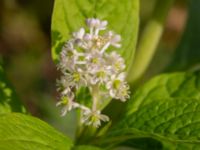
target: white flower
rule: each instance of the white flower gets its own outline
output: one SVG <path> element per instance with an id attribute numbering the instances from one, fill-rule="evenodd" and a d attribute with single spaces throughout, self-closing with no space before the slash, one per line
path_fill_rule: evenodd
<path id="1" fill-rule="evenodd" d="M 85 33 L 85 29 L 83 28 L 79 28 L 81 29 L 77 32 L 75 32 L 74 31 L 73 36 L 75 39 L 81 39 L 79 40 L 83 39 Z"/>
<path id="2" fill-rule="evenodd" d="M 121 36 L 114 33 L 115 32 L 110 31 L 104 35 L 104 38 L 107 39 L 107 43 L 103 48 L 101 51 L 105 51 L 105 49 L 106 49 L 111 45 L 117 48 L 120 48 L 121 46 L 122 45 L 118 43 L 121 41 Z"/>
<path id="3" fill-rule="evenodd" d="M 98 20 L 100 19 L 90 18 L 88 19 L 86 19 L 86 23 L 89 28 L 93 28 L 97 26 L 97 23 L 98 25 L 100 21 Z"/>
<path id="4" fill-rule="evenodd" d="M 61 76 L 60 80 L 56 80 L 56 84 L 58 88 L 57 87 L 57 91 L 61 92 L 61 97 L 68 95 L 72 96 L 70 95 L 73 94 L 74 96 L 74 94 L 71 90 L 72 86 L 71 88 L 70 85 L 68 83 L 68 81 L 67 81 L 65 76 Z"/>
<path id="5" fill-rule="evenodd" d="M 129 97 L 129 88 L 127 84 L 124 80 L 125 80 L 125 76 L 126 76 L 124 72 L 121 73 L 117 76 L 113 75 L 112 77 L 111 75 L 111 80 L 108 82 L 106 88 L 107 86 L 107 88 L 110 92 L 110 96 L 113 98 L 118 99 L 122 101 L 126 101 Z"/>
<path id="6" fill-rule="evenodd" d="M 121 41 L 121 36 L 114 33 L 115 32 L 109 31 L 106 36 L 108 38 L 111 45 L 117 47 L 117 48 L 121 47 L 121 44 L 118 43 Z"/>
<path id="7" fill-rule="evenodd" d="M 90 73 L 92 74 L 91 81 L 92 84 L 98 84 L 96 83 L 103 84 L 104 84 L 109 81 L 109 77 L 111 74 L 110 69 L 108 67 L 104 66 L 101 67 L 97 70 L 92 70 L 94 71 Z"/>
<path id="8" fill-rule="evenodd" d="M 64 73 L 67 70 L 72 69 L 74 68 L 77 62 L 79 57 L 78 53 L 74 47 L 72 41 L 70 41 L 66 43 L 63 48 L 61 52 L 60 59 L 60 63 L 58 64 L 58 68 L 60 68 Z"/>
<path id="9" fill-rule="evenodd" d="M 98 110 L 94 111 L 87 110 L 89 111 L 85 111 L 83 114 L 83 117 L 81 121 L 83 122 L 81 123 L 84 123 L 89 126 L 90 125 L 91 125 L 97 128 L 101 125 L 101 121 L 107 122 L 108 120 L 109 122 L 109 117 L 105 115 L 101 114 L 102 113 Z"/>
<path id="10" fill-rule="evenodd" d="M 107 81 L 108 80 L 111 73 L 109 67 L 107 67 L 105 63 L 106 63 L 104 58 L 100 52 L 96 50 L 92 50 L 91 53 L 90 53 L 86 56 L 87 64 L 86 62 L 88 73 L 87 77 L 89 82 L 89 83 L 93 84 L 93 85 L 98 83 L 102 84 L 102 83 Z"/>
<path id="11" fill-rule="evenodd" d="M 93 35 L 98 35 L 100 30 L 105 30 L 107 25 L 107 21 L 103 20 L 105 21 L 100 21 L 99 19 L 91 18 L 90 18 L 86 20 L 86 23 L 90 30 L 90 34 Z"/>
<path id="12" fill-rule="evenodd" d="M 95 28 L 99 30 L 105 30 L 107 25 L 107 21 L 103 20 L 105 21 L 100 21 L 99 19 L 91 18 L 90 18 L 86 20 L 86 24 L 87 24 L 89 28 Z"/>
<path id="13" fill-rule="evenodd" d="M 102 55 L 98 50 L 92 50 L 91 52 L 86 55 L 86 61 L 87 69 L 89 73 L 94 72 L 97 70 L 99 70 L 101 66 L 105 63 Z"/>
<path id="14" fill-rule="evenodd" d="M 111 67 L 110 68 L 114 74 L 115 73 L 116 73 L 121 71 L 125 69 L 126 66 L 125 65 L 124 59 L 118 54 L 114 51 L 112 52 L 111 53 L 106 55 L 107 61 L 107 65 Z"/>
<path id="15" fill-rule="evenodd" d="M 92 40 L 93 36 L 91 34 L 87 33 L 86 33 L 83 38 L 85 41 L 90 42 Z"/>
<path id="16" fill-rule="evenodd" d="M 82 86 L 86 86 L 87 84 L 87 82 L 85 78 L 84 73 L 81 69 L 78 68 L 78 69 L 74 71 L 69 73 L 65 73 L 63 78 L 65 78 L 65 82 L 68 86 L 73 87 L 75 87 L 77 89 L 81 87 Z"/>
<path id="17" fill-rule="evenodd" d="M 120 100 L 124 102 L 128 99 L 130 98 L 130 93 L 128 84 L 125 82 L 123 83 L 125 84 L 122 84 L 115 96 L 115 98 Z"/>
<path id="18" fill-rule="evenodd" d="M 63 96 L 67 95 L 69 95 L 67 94 L 71 92 L 71 88 L 64 82 L 66 82 L 63 78 L 62 80 L 62 76 L 60 80 L 57 80 L 57 88 L 58 86 L 57 91 L 61 92 L 61 96 Z"/>
<path id="19" fill-rule="evenodd" d="M 62 107 L 61 112 L 61 116 L 65 116 L 67 112 L 73 110 L 71 109 L 79 107 L 79 104 L 74 102 L 74 100 L 73 102 L 74 96 L 63 96 L 61 99 L 61 101 L 57 102 L 56 106 L 61 106 Z"/>
<path id="20" fill-rule="evenodd" d="M 121 46 L 122 45 L 118 43 L 121 41 L 121 36 L 113 33 L 114 32 L 110 31 L 104 35 L 104 38 L 106 42 L 105 43 L 101 50 L 101 53 L 104 53 L 109 46 L 111 45 L 117 48 L 120 48 Z"/>

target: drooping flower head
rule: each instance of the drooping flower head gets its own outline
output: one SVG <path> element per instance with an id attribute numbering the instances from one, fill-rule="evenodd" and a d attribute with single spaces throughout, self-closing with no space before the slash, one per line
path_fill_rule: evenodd
<path id="1" fill-rule="evenodd" d="M 129 86 L 125 80 L 126 76 L 125 69 L 126 68 L 124 60 L 116 51 L 107 51 L 109 47 L 113 48 L 113 49 L 121 47 L 120 40 L 121 42 L 121 36 L 112 31 L 104 32 L 104 34 L 100 34 L 102 30 L 106 30 L 108 22 L 104 20 L 103 21 L 94 18 L 90 18 L 86 20 L 87 29 L 81 28 L 76 32 L 73 33 L 71 38 L 65 43 L 60 54 L 60 60 L 58 65 L 58 69 L 63 73 L 59 81 L 58 79 L 58 90 L 61 94 L 60 93 L 61 101 L 57 102 L 57 106 L 62 106 L 62 116 L 73 109 L 78 108 L 82 111 L 82 122 L 86 125 L 92 125 L 96 127 L 100 127 L 101 121 L 109 121 L 109 117 L 105 115 L 101 114 L 101 106 L 105 99 L 105 97 L 110 97 L 110 99 L 117 99 L 122 101 L 126 101 L 129 97 Z M 83 87 L 87 87 L 90 91 L 92 98 L 92 109 L 77 102 L 76 97 L 76 91 Z"/>

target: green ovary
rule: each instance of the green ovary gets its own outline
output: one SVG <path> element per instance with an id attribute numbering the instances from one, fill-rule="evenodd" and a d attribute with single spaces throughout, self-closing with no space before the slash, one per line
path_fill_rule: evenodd
<path id="1" fill-rule="evenodd" d="M 115 80 L 113 83 L 113 87 L 114 89 L 118 89 L 121 83 L 121 81 L 119 80 Z"/>
<path id="2" fill-rule="evenodd" d="M 80 74 L 78 73 L 74 73 L 73 76 L 74 81 L 76 82 L 80 81 Z"/>
<path id="3" fill-rule="evenodd" d="M 69 101 L 70 100 L 66 97 L 63 97 L 62 99 L 62 103 L 63 105 L 67 105 Z"/>
<path id="4" fill-rule="evenodd" d="M 100 78 L 104 78 L 106 75 L 104 71 L 101 71 L 97 73 L 97 76 Z"/>

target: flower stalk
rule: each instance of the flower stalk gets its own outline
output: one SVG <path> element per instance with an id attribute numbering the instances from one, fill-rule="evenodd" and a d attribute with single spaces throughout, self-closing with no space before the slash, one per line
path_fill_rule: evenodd
<path id="1" fill-rule="evenodd" d="M 97 106 L 98 108 L 99 95 L 98 86 L 96 85 L 94 86 L 93 86 L 91 90 L 93 101 L 92 107 L 92 111 L 96 111 L 98 109 Z"/>

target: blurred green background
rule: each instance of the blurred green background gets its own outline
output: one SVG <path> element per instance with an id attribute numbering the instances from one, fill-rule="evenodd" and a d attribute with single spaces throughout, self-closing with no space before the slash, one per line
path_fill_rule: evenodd
<path id="1" fill-rule="evenodd" d="M 55 65 L 52 61 L 51 56 L 51 39 L 50 35 L 51 21 L 51 17 L 53 6 L 53 0 L 28 0 L 30 1 L 22 0 L 1 0 L 0 3 L 0 56 L 3 61 L 3 66 L 5 70 L 6 74 L 8 78 L 15 88 L 18 95 L 32 115 L 36 116 L 48 122 L 63 132 L 68 133 L 72 136 L 73 135 L 74 127 L 73 123 L 74 121 L 73 113 L 63 118 L 60 117 L 59 109 L 55 107 L 55 104 L 58 99 L 58 93 L 56 93 L 56 89 L 55 82 L 56 78 L 59 77 L 59 73 L 56 69 Z"/>
<path id="2" fill-rule="evenodd" d="M 58 94 L 56 91 L 55 80 L 59 77 L 59 73 L 56 69 L 55 65 L 52 61 L 51 56 L 51 39 L 50 35 L 51 17 L 54 0 L 0 0 L 0 57 L 3 61 L 3 65 L 8 78 L 16 89 L 16 91 L 23 102 L 32 115 L 36 116 L 48 122 L 61 131 L 68 134 L 72 137 L 75 129 L 75 116 L 73 112 L 62 118 L 59 115 L 59 109 L 55 107 L 55 104 L 58 99 Z M 165 30 L 156 54 L 148 70 L 145 74 L 143 81 L 147 80 L 158 73 L 176 71 L 189 70 L 198 68 L 200 60 L 200 45 L 198 41 L 200 38 L 200 14 L 200 9 L 200 4 L 199 0 L 193 0 L 189 1 L 183 0 L 177 0 L 174 5 L 169 14 L 166 23 Z M 140 30 L 141 32 L 151 15 L 156 0 L 141 0 L 141 19 Z M 188 20 L 192 23 L 187 23 L 188 16 L 192 16 Z M 187 9 L 191 7 L 190 14 Z"/>

